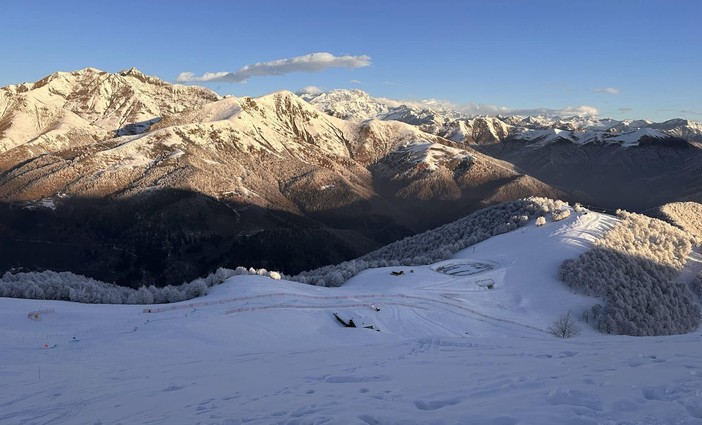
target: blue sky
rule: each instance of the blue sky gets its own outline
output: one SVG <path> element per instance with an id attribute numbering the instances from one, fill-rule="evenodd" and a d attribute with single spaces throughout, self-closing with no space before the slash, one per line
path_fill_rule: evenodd
<path id="1" fill-rule="evenodd" d="M 281 89 L 295 91 L 306 86 L 333 88 L 360 88 L 375 96 L 410 100 L 439 99 L 471 112 L 518 111 L 591 111 L 594 107 L 602 117 L 662 120 L 679 117 L 702 121 L 702 24 L 702 0 L 525 1 L 512 0 L 454 1 L 335 0 L 179 1 L 41 1 L 24 0 L 3 3 L 3 22 L 0 28 L 0 86 L 35 80 L 58 70 L 69 71 L 90 66 L 113 72 L 133 67 L 173 83 L 181 72 L 193 72 L 195 79 L 209 72 L 235 72 L 251 64 L 289 59 L 321 52 L 349 60 L 313 73 L 300 68 L 253 67 L 289 72 L 279 75 L 234 74 L 240 82 L 198 82 L 222 94 L 257 96 Z"/>

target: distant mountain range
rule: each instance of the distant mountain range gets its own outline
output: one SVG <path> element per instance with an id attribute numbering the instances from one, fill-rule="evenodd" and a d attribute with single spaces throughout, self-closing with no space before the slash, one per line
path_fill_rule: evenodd
<path id="1" fill-rule="evenodd" d="M 640 210 L 675 200 L 702 200 L 702 125 L 677 119 L 662 123 L 550 117 L 469 117 L 439 105 L 427 106 L 374 98 L 361 91 L 338 90 L 310 95 L 281 91 L 257 98 L 222 96 L 202 87 L 174 85 L 132 69 L 113 74 L 88 68 L 73 72 L 58 72 L 36 82 L 0 88 L 0 270 L 43 269 L 64 270 L 130 285 L 178 283 L 207 273 L 220 266 L 235 267 L 241 265 L 276 269 L 289 274 L 354 257 L 408 235 L 451 221 L 485 206 L 534 195 L 575 200 L 599 206 Z"/>
<path id="2" fill-rule="evenodd" d="M 435 103 L 430 105 L 414 102 L 403 103 L 399 101 L 372 97 L 363 91 L 341 89 L 318 93 L 300 93 L 301 97 L 329 115 L 355 122 L 361 122 L 373 119 L 401 121 L 418 127 L 424 131 L 461 143 L 482 145 L 511 140 L 517 140 L 541 146 L 566 141 L 581 145 L 591 144 L 629 147 L 675 139 L 702 143 L 702 124 L 688 120 L 674 119 L 661 123 L 656 123 L 644 120 L 627 120 L 599 119 L 591 117 L 517 116 L 470 116 Z"/>
<path id="3" fill-rule="evenodd" d="M 328 114 L 357 122 L 375 119 L 382 120 L 396 120 L 411 124 L 423 130 L 511 163 L 523 172 L 564 191 L 573 199 L 609 208 L 624 208 L 634 210 L 645 210 L 671 201 L 690 200 L 702 201 L 702 123 L 679 119 L 674 119 L 659 123 L 642 120 L 618 120 L 589 117 L 513 116 L 468 116 L 444 107 L 373 98 L 361 90 L 333 90 L 328 92 L 302 95 L 306 100 Z"/>
<path id="4" fill-rule="evenodd" d="M 204 88 L 170 84 L 132 69 L 113 74 L 90 68 L 69 73 L 55 73 L 37 82 L 0 88 L 0 242 L 0 269 L 18 268 L 68 270 L 106 280 L 135 285 L 154 282 L 163 284 L 190 279 L 220 266 L 249 265 L 279 269 L 289 274 L 356 256 L 407 235 L 450 221 L 483 206 L 530 195 L 559 196 L 563 193 L 470 146 L 422 131 L 418 126 L 392 120 L 350 121 L 328 116 L 291 92 L 282 91 L 258 98 L 222 97 Z"/>

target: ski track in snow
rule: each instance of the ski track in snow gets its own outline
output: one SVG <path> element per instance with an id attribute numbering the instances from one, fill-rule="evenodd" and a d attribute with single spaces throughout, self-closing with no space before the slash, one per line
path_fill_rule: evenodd
<path id="1" fill-rule="evenodd" d="M 448 424 L 504 425 L 509 424 L 702 424 L 702 335 L 698 332 L 682 336 L 641 338 L 601 335 L 586 327 L 578 337 L 568 340 L 555 339 L 543 330 L 565 309 L 584 309 L 597 300 L 571 293 L 555 276 L 560 262 L 584 252 L 596 237 L 616 223 L 616 219 L 591 212 L 538 228 L 533 225 L 488 240 L 456 254 L 455 261 L 468 264 L 485 259 L 501 266 L 475 275 L 452 276 L 436 272 L 430 266 L 385 268 L 365 271 L 340 288 L 322 288 L 252 276 L 237 276 L 214 288 L 202 299 L 165 306 L 117 306 L 0 298 L 0 424 L 202 424 L 225 425 L 258 424 Z M 333 317 L 334 311 L 377 327 L 380 331 L 342 328 Z M 482 276 L 495 280 L 495 290 L 476 290 L 474 282 Z M 406 271 L 403 276 L 390 276 L 394 270 Z"/>

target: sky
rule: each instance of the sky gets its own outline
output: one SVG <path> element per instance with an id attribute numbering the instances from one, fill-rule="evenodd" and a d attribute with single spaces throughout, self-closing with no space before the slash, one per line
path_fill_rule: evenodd
<path id="1" fill-rule="evenodd" d="M 702 121 L 702 24 L 702 0 L 599 0 L 577 1 L 505 0 L 459 1 L 333 0 L 181 1 L 177 0 L 67 1 L 4 1 L 0 40 L 0 86 L 36 80 L 54 72 L 93 67 L 112 72 L 134 67 L 167 81 L 204 85 L 223 95 L 258 96 L 282 89 L 296 91 L 309 86 L 322 89 L 357 88 L 377 97 L 417 101 L 438 100 L 466 112 L 480 114 L 521 113 L 595 114 L 603 118 L 664 120 L 676 117 Z"/>

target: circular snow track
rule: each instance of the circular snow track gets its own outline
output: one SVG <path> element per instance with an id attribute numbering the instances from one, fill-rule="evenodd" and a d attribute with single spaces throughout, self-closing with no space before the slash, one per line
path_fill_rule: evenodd
<path id="1" fill-rule="evenodd" d="M 500 264 L 494 262 L 483 260 L 449 260 L 443 262 L 437 263 L 431 266 L 432 269 L 438 272 L 457 277 L 472 276 L 488 272 L 496 269 L 500 267 Z"/>
<path id="2" fill-rule="evenodd" d="M 452 259 L 431 265 L 430 268 L 436 272 L 450 276 L 454 278 L 450 281 L 424 286 L 424 288 L 431 289 L 448 289 L 464 291 L 469 291 L 490 289 L 494 289 L 503 285 L 504 277 L 504 269 L 501 264 L 493 261 L 478 259 Z"/>

